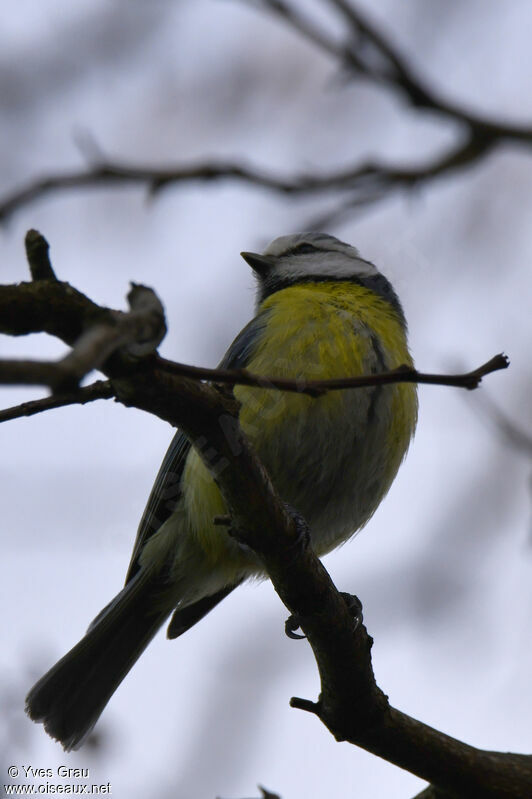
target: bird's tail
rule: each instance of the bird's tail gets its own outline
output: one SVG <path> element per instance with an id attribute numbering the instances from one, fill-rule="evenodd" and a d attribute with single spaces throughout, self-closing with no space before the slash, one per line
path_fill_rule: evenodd
<path id="1" fill-rule="evenodd" d="M 92 729 L 110 698 L 170 613 L 170 609 L 165 610 L 161 598 L 164 592 L 161 577 L 141 570 L 135 576 L 93 622 L 85 636 L 34 685 L 26 698 L 26 711 L 32 720 L 44 723 L 45 730 L 54 738 L 61 742 L 65 750 L 78 749 Z"/>

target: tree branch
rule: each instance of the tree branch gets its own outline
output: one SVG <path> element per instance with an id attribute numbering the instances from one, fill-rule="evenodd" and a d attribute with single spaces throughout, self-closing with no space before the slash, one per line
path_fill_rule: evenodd
<path id="1" fill-rule="evenodd" d="M 316 713 L 338 740 L 349 741 L 460 796 L 473 798 L 481 795 L 486 799 L 523 799 L 532 779 L 532 759 L 521 755 L 485 752 L 466 745 L 423 724 L 390 707 L 386 698 L 375 683 L 370 656 L 371 642 L 362 623 L 354 630 L 350 610 L 321 563 L 310 548 L 303 521 L 286 510 L 239 427 L 235 411 L 226 404 L 227 398 L 210 386 L 155 370 L 128 376 L 122 383 L 118 396 L 122 402 L 153 413 L 181 427 L 192 441 L 201 441 L 200 453 L 216 479 L 230 512 L 234 536 L 257 553 L 277 592 L 289 611 L 297 616 L 316 657 L 322 685 Z M 232 435 L 227 439 L 228 419 Z"/>
<path id="2" fill-rule="evenodd" d="M 57 280 L 48 258 L 48 242 L 37 231 L 31 230 L 26 237 L 26 247 L 29 264 L 34 278 L 34 282 L 0 286 L 0 332 L 12 335 L 22 335 L 32 332 L 46 332 L 54 335 L 73 347 L 62 360 L 55 362 L 26 361 L 3 359 L 0 363 L 0 383 L 31 384 L 48 385 L 54 392 L 71 391 L 76 388 L 83 377 L 119 351 L 122 357 L 128 359 L 141 357 L 153 353 L 166 334 L 166 327 L 163 306 L 153 290 L 133 283 L 127 297 L 130 309 L 127 313 L 99 307 L 69 285 Z"/>
<path id="3" fill-rule="evenodd" d="M 44 196 L 59 190 L 84 187 L 95 188 L 105 185 L 144 185 L 152 197 L 168 185 L 190 182 L 211 182 L 219 180 L 231 180 L 286 195 L 305 196 L 343 192 L 348 194 L 348 202 L 352 205 L 364 205 L 381 198 L 389 191 L 403 187 L 408 188 L 432 180 L 441 175 L 474 164 L 493 147 L 499 143 L 496 137 L 483 139 L 479 136 L 460 144 L 427 164 L 405 168 L 374 162 L 354 165 L 345 169 L 328 173 L 302 173 L 291 176 L 283 176 L 265 172 L 254 166 L 246 166 L 237 162 L 229 163 L 207 162 L 193 166 L 179 165 L 156 168 L 116 162 L 108 162 L 65 174 L 49 175 L 35 180 L 0 199 L 0 222 L 5 221 L 16 211 Z"/>
<path id="4" fill-rule="evenodd" d="M 450 794 L 446 792 L 440 790 L 434 786 L 429 786 L 420 793 L 416 795 L 413 799 L 457 799 L 456 794 Z"/>
<path id="5" fill-rule="evenodd" d="M 140 316 L 130 324 L 126 319 L 127 345 L 140 348 L 133 358 L 128 348 L 118 347 L 99 367 L 110 379 L 118 401 L 156 415 L 185 431 L 219 485 L 231 518 L 231 535 L 254 551 L 291 614 L 296 616 L 313 650 L 321 677 L 321 693 L 317 703 L 299 699 L 292 704 L 315 713 L 338 740 L 347 740 L 431 782 L 455 796 L 472 797 L 481 795 L 486 799 L 523 799 L 532 781 L 532 759 L 525 756 L 481 751 L 443 734 L 393 708 L 375 682 L 370 655 L 371 641 L 360 618 L 353 621 L 352 611 L 311 548 L 306 522 L 281 501 L 238 424 L 238 404 L 225 392 L 212 385 L 173 373 L 162 359 L 153 356 L 153 343 L 160 333 L 160 313 L 155 313 L 157 324 L 147 323 L 139 308 Z M 130 316 L 99 307 L 67 285 L 51 279 L 17 286 L 0 287 L 0 324 L 17 334 L 41 321 L 41 329 L 63 335 L 68 342 L 76 340 L 75 331 L 90 336 L 89 316 L 96 330 L 101 329 L 101 319 Z M 30 320 L 13 315 L 5 322 L 1 311 L 6 295 L 28 309 Z M 142 292 L 138 301 L 148 306 L 148 318 L 153 311 L 151 293 Z"/>
<path id="6" fill-rule="evenodd" d="M 18 209 L 53 191 L 87 187 L 140 185 L 147 188 L 151 197 L 172 183 L 203 182 L 210 182 L 222 179 L 232 179 L 245 183 L 282 192 L 291 193 L 300 189 L 294 183 L 277 176 L 269 175 L 259 169 L 234 162 L 208 161 L 196 164 L 169 165 L 161 168 L 116 162 L 106 161 L 78 170 L 61 174 L 52 174 L 36 179 L 6 195 L 0 202 L 0 222 L 5 221 Z"/>
<path id="7" fill-rule="evenodd" d="M 19 209 L 52 192 L 83 187 L 139 185 L 145 187 L 152 196 L 171 184 L 228 180 L 290 196 L 323 195 L 340 192 L 345 195 L 333 212 L 317 217 L 314 224 L 336 221 L 341 213 L 377 202 L 394 190 L 414 187 L 459 170 L 476 165 L 496 147 L 506 143 L 532 145 L 532 127 L 506 124 L 502 121 L 471 113 L 441 97 L 426 86 L 407 64 L 406 60 L 381 32 L 354 6 L 343 0 L 325 0 L 343 15 L 348 27 L 345 41 L 338 41 L 324 32 L 323 27 L 282 0 L 261 0 L 257 5 L 273 13 L 314 45 L 325 51 L 358 78 L 364 78 L 407 97 L 412 107 L 440 114 L 461 127 L 460 141 L 446 152 L 424 163 L 405 168 L 376 161 L 355 164 L 329 173 L 316 171 L 283 176 L 239 161 L 212 161 L 156 167 L 103 159 L 85 168 L 61 174 L 51 174 L 38 178 L 0 198 L 0 221 L 5 221 Z"/>
<path id="8" fill-rule="evenodd" d="M 21 335 L 31 332 L 49 332 L 72 346 L 71 352 L 59 362 L 0 359 L 0 384 L 36 384 L 49 386 L 54 392 L 74 390 L 84 376 L 120 351 L 122 358 L 120 371 L 130 369 L 124 359 L 152 356 L 166 333 L 163 305 L 151 288 L 133 284 L 127 298 L 131 309 L 128 313 L 101 308 L 68 284 L 56 280 L 55 276 L 51 279 L 41 279 L 28 283 L 0 286 L 0 334 Z M 156 355 L 154 364 L 157 369 L 176 375 L 228 385 L 244 385 L 302 393 L 317 397 L 328 391 L 404 382 L 435 384 L 475 389 L 486 374 L 509 367 L 509 359 L 501 353 L 471 372 L 459 375 L 439 375 L 423 373 L 403 366 L 385 373 L 318 381 L 302 381 L 255 375 L 244 369 L 233 370 L 204 368 L 169 361 Z M 48 253 L 48 242 L 36 231 L 29 231 L 25 239 L 31 241 L 33 250 Z M 48 259 L 47 274 L 54 274 Z"/>
<path id="9" fill-rule="evenodd" d="M 347 34 L 343 40 L 337 41 L 323 32 L 322 26 L 312 23 L 309 18 L 283 0 L 259 0 L 258 5 L 278 16 L 289 26 L 333 57 L 345 68 L 349 69 L 358 78 L 362 77 L 405 96 L 413 107 L 438 113 L 471 129 L 472 134 L 510 139 L 528 143 L 532 142 L 532 126 L 509 125 L 499 120 L 490 119 L 467 111 L 461 107 L 444 99 L 435 91 L 426 86 L 420 77 L 416 76 L 404 57 L 385 35 L 357 8 L 356 4 L 347 0 L 323 0 L 343 16 L 348 26 Z"/>
<path id="10" fill-rule="evenodd" d="M 255 375 L 244 369 L 212 369 L 168 361 L 158 357 L 157 362 L 159 367 L 173 374 L 225 384 L 254 386 L 265 389 L 275 389 L 289 392 L 302 393 L 314 397 L 319 397 L 330 391 L 406 382 L 459 387 L 471 390 L 478 387 L 483 377 L 495 371 L 508 368 L 510 361 L 504 354 L 498 354 L 481 366 L 467 373 L 451 375 L 442 375 L 423 373 L 403 365 L 393 370 L 376 374 L 323 380 L 309 380 L 287 379 Z"/>
<path id="11" fill-rule="evenodd" d="M 72 392 L 58 393 L 51 396 L 23 403 L 0 411 L 0 423 L 23 417 L 28 417 L 48 410 L 75 404 L 85 404 L 100 399 L 109 399 L 115 397 L 111 381 L 99 380 L 90 385 Z"/>
<path id="12" fill-rule="evenodd" d="M 128 297 L 131 310 L 127 313 L 115 311 L 108 314 L 102 309 L 105 320 L 85 329 L 73 343 L 71 351 L 59 361 L 49 362 L 8 359 L 0 360 L 0 384 L 41 385 L 49 386 L 53 392 L 73 391 L 87 374 L 102 365 L 116 351 L 121 350 L 123 355 L 138 357 L 153 352 L 164 337 L 166 330 L 162 305 L 153 291 L 143 286 L 133 285 Z M 41 300 L 46 298 L 48 293 L 49 307 L 45 309 L 50 325 L 58 331 L 61 324 L 59 317 L 62 307 L 56 308 L 53 301 L 57 296 L 57 287 L 62 287 L 62 291 L 69 293 L 70 286 L 53 281 L 46 286 L 39 286 L 39 296 Z M 0 311 L 9 301 L 14 288 L 20 304 L 24 305 L 24 299 L 34 300 L 33 285 L 21 284 L 17 286 L 0 286 Z M 23 333 L 29 324 L 26 319 L 12 319 L 0 325 L 0 332 Z M 82 295 L 78 294 L 76 300 L 80 303 Z M 85 310 L 90 311 L 90 304 Z M 49 326 L 43 324 L 43 329 Z"/>
<path id="13" fill-rule="evenodd" d="M 26 255 L 30 269 L 31 274 L 33 281 L 44 280 L 57 280 L 49 258 L 49 245 L 45 238 L 36 230 L 31 229 L 26 233 L 25 242 Z"/>
<path id="14" fill-rule="evenodd" d="M 162 305 L 151 289 L 136 285 L 128 296 L 132 310 L 129 314 L 99 309 L 105 319 L 110 319 L 111 323 L 97 321 L 79 337 L 71 353 L 57 363 L 0 359 L 0 384 L 33 384 L 46 385 L 56 391 L 77 385 L 82 377 L 94 368 L 98 368 L 116 350 L 127 345 L 129 352 L 137 356 L 151 354 L 165 331 Z M 495 371 L 507 368 L 510 360 L 500 353 L 481 366 L 465 374 L 443 375 L 425 373 L 403 366 L 383 373 L 325 380 L 286 379 L 252 374 L 244 369 L 213 369 L 172 362 L 157 356 L 155 364 L 158 369 L 176 375 L 228 385 L 243 385 L 301 393 L 317 398 L 328 391 L 407 382 L 451 386 L 472 389 L 477 388 L 483 377 Z M 85 312 L 98 319 L 99 314 L 94 312 L 90 301 L 67 284 L 55 281 L 39 288 L 39 299 L 44 305 L 48 315 L 37 314 L 43 330 L 52 331 L 69 344 L 72 340 L 70 310 L 64 306 L 65 292 L 74 297 L 76 308 L 86 300 Z M 22 283 L 15 286 L 0 286 L 0 331 L 18 335 L 28 332 L 29 322 L 24 316 L 24 309 L 34 312 L 35 285 Z M 8 312 L 15 304 L 22 312 L 7 318 Z M 65 320 L 60 319 L 64 312 Z"/>

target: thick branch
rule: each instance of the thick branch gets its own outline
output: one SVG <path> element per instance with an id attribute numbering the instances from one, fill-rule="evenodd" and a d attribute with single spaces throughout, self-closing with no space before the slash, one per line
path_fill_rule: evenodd
<path id="1" fill-rule="evenodd" d="M 112 324 L 113 313 L 110 309 L 98 306 L 84 295 L 65 282 L 44 280 L 29 283 L 25 282 L 14 285 L 0 285 L 0 333 L 15 336 L 44 332 L 56 337 L 72 346 L 85 330 L 97 324 Z"/>
<path id="2" fill-rule="evenodd" d="M 240 433 L 236 457 L 234 447 L 211 421 L 205 429 L 203 425 L 204 419 L 192 433 L 202 436 L 206 447 L 213 448 L 226 467 L 216 471 L 217 481 L 228 504 L 239 538 L 258 553 L 278 593 L 290 612 L 296 615 L 313 649 L 319 667 L 322 689 L 315 711 L 338 739 L 350 741 L 460 796 L 469 797 L 481 795 L 486 798 L 523 797 L 532 777 L 532 759 L 524 756 L 484 752 L 468 746 L 421 723 L 390 707 L 386 698 L 376 685 L 370 661 L 370 639 L 361 623 L 353 633 L 353 620 L 344 599 L 338 594 L 327 573 L 308 545 L 302 524 L 287 514 Z"/>
<path id="3" fill-rule="evenodd" d="M 429 786 L 420 793 L 416 795 L 413 799 L 456 799 L 456 794 L 450 794 L 439 789 L 432 785 Z"/>
<path id="4" fill-rule="evenodd" d="M 485 752 L 465 745 L 389 707 L 387 700 L 375 684 L 370 657 L 370 641 L 361 623 L 353 633 L 353 620 L 345 601 L 336 590 L 323 566 L 308 545 L 302 521 L 288 513 L 238 425 L 236 411 L 227 398 L 213 387 L 163 372 L 155 368 L 114 381 L 118 397 L 124 403 L 153 413 L 175 425 L 179 425 L 196 445 L 213 473 L 228 505 L 237 537 L 258 554 L 277 592 L 291 613 L 297 616 L 315 654 L 323 687 L 315 711 L 338 739 L 352 742 L 425 779 L 449 789 L 458 796 L 469 797 L 481 795 L 487 799 L 523 799 L 532 778 L 532 760 L 526 756 Z"/>
<path id="5" fill-rule="evenodd" d="M 29 263 L 34 279 L 32 283 L 0 286 L 0 332 L 12 335 L 22 335 L 32 332 L 48 332 L 72 346 L 72 350 L 61 361 L 51 362 L 0 360 L 0 383 L 31 384 L 47 385 L 54 391 L 69 391 L 75 388 L 83 377 L 119 351 L 122 358 L 140 357 L 154 352 L 166 333 L 163 307 L 154 292 L 147 287 L 133 284 L 127 298 L 131 309 L 126 313 L 99 307 L 68 284 L 57 281 L 48 258 L 48 242 L 36 231 L 29 231 L 25 239 Z"/>
<path id="6" fill-rule="evenodd" d="M 73 345 L 72 350 L 58 362 L 46 362 L 8 359 L 0 360 L 0 383 L 6 384 L 41 385 L 49 386 L 53 391 L 72 391 L 91 370 L 102 367 L 108 358 L 120 349 L 122 356 L 140 356 L 154 351 L 164 336 L 166 329 L 162 305 L 152 290 L 142 286 L 134 286 L 128 296 L 131 308 L 129 313 L 99 309 L 95 311 L 91 302 L 77 291 L 73 294 L 76 306 L 84 308 L 79 321 L 71 318 L 71 309 L 64 306 L 64 299 L 74 292 L 69 285 L 47 280 L 38 284 L 20 284 L 16 286 L 0 286 L 0 312 L 10 304 L 10 299 L 15 298 L 10 310 L 12 317 L 3 319 L 0 323 L 0 332 L 16 335 L 39 329 L 51 333 Z M 46 307 L 33 307 L 37 285 L 39 300 L 46 302 Z M 84 315 L 98 320 L 92 325 L 79 324 Z M 22 315 L 14 315 L 14 307 L 23 308 Z M 28 315 L 24 316 L 24 309 L 28 309 Z"/>
<path id="7" fill-rule="evenodd" d="M 292 703 L 316 714 L 339 740 L 348 740 L 431 782 L 456 796 L 490 799 L 523 799 L 532 781 L 532 759 L 519 755 L 483 752 L 446 736 L 390 707 L 386 697 L 376 685 L 370 658 L 371 641 L 362 623 L 354 623 L 350 609 L 310 547 L 305 522 L 282 503 L 239 426 L 237 402 L 220 388 L 169 372 L 164 362 L 150 354 L 133 359 L 117 352 L 100 366 L 112 381 L 114 393 L 123 404 L 142 409 L 180 427 L 191 440 L 216 479 L 229 509 L 233 535 L 256 552 L 281 599 L 299 622 L 315 654 L 321 679 L 321 696 L 316 704 L 301 699 Z M 98 328 L 101 314 L 115 313 L 97 307 L 77 291 L 51 280 L 42 282 L 58 300 L 68 322 L 55 319 L 55 330 L 71 337 L 73 311 L 69 306 L 68 297 L 83 319 L 90 311 Z M 49 317 L 55 315 L 45 291 L 38 296 L 47 309 L 39 308 L 33 286 L 20 286 L 18 294 L 31 296 L 32 323 L 39 317 L 48 331 L 52 326 Z M 4 292 L 0 291 L 0 320 Z M 17 328 L 13 316 L 8 326 Z M 147 336 L 149 353 L 153 337 Z M 23 319 L 18 326 L 28 326 Z"/>
<path id="8" fill-rule="evenodd" d="M 153 353 L 166 334 L 166 327 L 163 306 L 154 291 L 144 286 L 133 284 L 127 298 L 131 309 L 129 312 L 113 312 L 112 324 L 100 324 L 86 330 L 78 340 L 70 353 L 56 365 L 66 377 L 59 384 L 60 388 L 70 385 L 76 386 L 83 377 L 94 369 L 99 367 L 112 355 L 119 350 L 122 356 L 127 355 L 138 357 Z M 57 389 L 58 383 L 49 383 L 51 388 Z"/>

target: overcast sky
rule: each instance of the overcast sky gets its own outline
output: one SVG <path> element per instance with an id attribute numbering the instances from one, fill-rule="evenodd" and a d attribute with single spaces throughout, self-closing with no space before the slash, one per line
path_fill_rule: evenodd
<path id="1" fill-rule="evenodd" d="M 529 436 L 532 424 L 530 393 L 532 150 L 505 148 L 476 168 L 347 218 L 328 231 L 355 245 L 391 279 L 405 307 L 416 365 L 425 371 L 469 370 L 503 350 L 511 356 L 511 369 L 488 377 L 479 392 L 421 386 L 419 431 L 392 490 L 366 530 L 325 561 L 337 586 L 361 597 L 367 629 L 375 639 L 374 665 L 378 683 L 398 708 L 469 743 L 490 749 L 530 751 L 532 566 L 530 461 L 498 431 L 488 410 L 492 403 Z M 173 431 L 160 420 L 109 401 L 9 422 L 0 428 L 3 543 L 0 685 L 6 758 L 0 785 L 8 765 L 90 767 L 91 782 L 110 783 L 116 797 L 166 796 L 193 799 L 256 797 L 258 782 L 287 799 L 333 796 L 412 797 L 423 782 L 347 744 L 337 744 L 317 720 L 287 706 L 292 694 L 315 699 L 320 685 L 308 645 L 284 638 L 285 610 L 269 584 L 242 587 L 187 635 L 172 643 L 160 634 L 124 682 L 101 718 L 101 747 L 67 755 L 23 714 L 23 697 L 35 679 L 78 640 L 91 619 L 122 585 L 139 517 Z M 4 0 L 0 54 L 0 196 L 38 175 L 82 166 L 92 151 L 142 164 L 182 163 L 216 156 L 239 159 L 285 174 L 339 167 L 377 156 L 403 165 L 428 158 L 453 142 L 457 131 L 438 117 L 411 111 L 398 97 L 363 83 L 346 82 L 334 61 L 249 3 L 214 0 L 136 2 Z M 302 229 L 322 206 L 227 183 L 170 187 L 151 202 L 140 187 L 83 189 L 50 196 L 19 210 L 0 232 L 2 283 L 27 279 L 23 242 L 25 230 L 36 227 L 49 239 L 56 274 L 105 305 L 123 309 L 130 280 L 153 285 L 165 304 L 169 331 L 160 351 L 165 357 L 213 366 L 253 312 L 253 278 L 238 252 L 262 248 L 273 237 Z M 530 27 L 532 7 L 527 1 L 381 1 L 364 4 L 428 81 L 472 110 L 517 122 L 532 124 Z M 1 353 L 33 357 L 60 355 L 65 345 L 42 336 L 0 341 Z M 342 30 L 326 2 L 299 2 L 333 33 Z M 43 394 L 37 390 L 4 390 L 2 407 Z"/>

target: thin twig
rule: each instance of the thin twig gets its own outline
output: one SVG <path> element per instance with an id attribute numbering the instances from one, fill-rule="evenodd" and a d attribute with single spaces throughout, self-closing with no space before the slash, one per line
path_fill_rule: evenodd
<path id="1" fill-rule="evenodd" d="M 109 399 L 114 397 L 114 392 L 111 381 L 98 380 L 90 385 L 73 392 L 64 393 L 22 403 L 0 411 L 0 423 L 18 418 L 27 417 L 49 410 L 75 404 L 82 405 L 100 399 Z"/>
<path id="2" fill-rule="evenodd" d="M 92 163 L 89 167 L 60 174 L 46 175 L 8 193 L 0 201 L 0 221 L 5 221 L 18 209 L 53 191 L 84 187 L 138 185 L 147 187 L 149 194 L 154 195 L 168 185 L 194 181 L 232 180 L 279 193 L 302 196 L 316 193 L 346 191 L 352 195 L 343 199 L 338 209 L 326 217 L 332 220 L 347 209 L 375 203 L 395 188 L 413 186 L 456 169 L 477 163 L 497 145 L 506 142 L 532 144 L 532 126 L 508 124 L 470 112 L 447 100 L 426 86 L 410 67 L 404 57 L 382 32 L 355 5 L 344 0 L 326 0 L 345 18 L 349 29 L 346 41 L 325 33 L 324 27 L 283 0 L 260 0 L 256 5 L 274 14 L 299 34 L 334 58 L 343 68 L 348 67 L 357 78 L 362 77 L 406 96 L 414 107 L 438 113 L 461 125 L 466 134 L 464 142 L 430 163 L 407 169 L 379 163 L 364 164 L 323 175 L 317 170 L 312 173 L 282 176 L 239 161 L 214 161 L 158 167 L 105 160 L 98 150 L 99 163 Z"/>
<path id="3" fill-rule="evenodd" d="M 510 363 L 506 355 L 498 354 L 473 371 L 452 375 L 432 374 L 418 371 L 403 365 L 389 371 L 376 374 L 334 378 L 327 380 L 312 380 L 281 378 L 253 374 L 245 369 L 214 369 L 171 361 L 156 355 L 154 365 L 163 372 L 188 378 L 235 386 L 244 386 L 302 394 L 312 397 L 321 397 L 329 391 L 338 391 L 399 383 L 415 383 L 427 385 L 450 386 L 472 390 L 478 387 L 483 377 L 501 369 L 507 369 Z M 87 332 L 86 348 L 79 355 L 75 349 L 60 361 L 37 361 L 6 359 L 0 360 L 0 385 L 45 385 L 57 392 L 63 386 L 67 386 L 82 378 L 80 373 L 92 363 L 94 369 L 98 362 L 103 362 L 109 355 L 124 340 L 123 336 L 114 337 L 101 325 Z M 77 392 L 68 391 L 68 396 L 75 397 L 71 402 L 76 402 Z M 59 407 L 53 403 L 48 407 Z"/>
<path id="4" fill-rule="evenodd" d="M 350 192 L 349 203 L 359 205 L 375 202 L 393 189 L 414 186 L 476 163 L 497 145 L 505 141 L 532 143 L 532 129 L 510 127 L 503 124 L 471 117 L 470 135 L 464 141 L 453 147 L 449 151 L 427 163 L 405 168 L 377 162 L 358 164 L 328 173 L 303 173 L 287 176 L 268 172 L 258 167 L 236 162 L 212 162 L 154 167 L 110 161 L 64 174 L 51 174 L 34 180 L 0 199 L 0 222 L 5 221 L 20 208 L 54 191 L 84 187 L 93 188 L 105 185 L 135 185 L 146 186 L 151 197 L 171 184 L 231 180 L 283 194 L 301 196 L 337 192 Z"/>
<path id="5" fill-rule="evenodd" d="M 451 375 L 442 375 L 419 372 L 406 366 L 401 366 L 391 371 L 375 374 L 323 380 L 311 380 L 278 378 L 253 374 L 244 369 L 211 369 L 174 362 L 158 357 L 156 363 L 159 368 L 175 375 L 231 385 L 243 385 L 305 394 L 316 398 L 330 391 L 406 382 L 459 387 L 471 390 L 477 388 L 485 375 L 509 367 L 509 359 L 503 354 L 498 354 L 481 366 L 467 373 Z"/>
<path id="6" fill-rule="evenodd" d="M 57 280 L 49 258 L 49 245 L 46 239 L 36 230 L 30 229 L 27 233 L 25 239 L 25 244 L 26 254 L 32 278 L 34 281 L 43 280 Z"/>
<path id="7" fill-rule="evenodd" d="M 292 184 L 284 182 L 282 178 L 271 176 L 255 168 L 232 162 L 207 162 L 196 164 L 170 165 L 162 168 L 108 161 L 62 174 L 51 174 L 36 179 L 6 195 L 0 202 L 0 222 L 5 221 L 18 209 L 53 191 L 86 187 L 91 188 L 106 185 L 124 186 L 137 184 L 147 186 L 150 195 L 154 195 L 169 184 L 194 181 L 207 182 L 222 179 L 231 179 L 284 192 L 294 191 Z"/>
<path id="8" fill-rule="evenodd" d="M 301 196 L 349 192 L 348 203 L 360 205 L 374 202 L 393 189 L 416 186 L 440 176 L 476 163 L 491 149 L 502 141 L 502 137 L 477 135 L 460 143 L 428 163 L 407 167 L 400 167 L 374 161 L 354 165 L 328 173 L 302 173 L 290 176 L 282 176 L 236 162 L 222 163 L 208 162 L 196 165 L 170 165 L 159 168 L 113 162 L 86 168 L 66 174 L 50 175 L 35 180 L 0 199 L 0 222 L 5 221 L 20 208 L 56 191 L 83 187 L 94 188 L 104 185 L 137 185 L 147 187 L 149 194 L 154 195 L 167 185 L 195 181 L 232 180 L 286 195 Z"/>
<path id="9" fill-rule="evenodd" d="M 381 83 L 393 91 L 399 91 L 406 95 L 413 106 L 433 111 L 468 126 L 474 133 L 528 142 L 532 142 L 532 126 L 508 125 L 501 121 L 482 117 L 444 99 L 436 92 L 428 88 L 409 66 L 406 60 L 383 33 L 355 5 L 344 0 L 326 0 L 344 16 L 351 29 L 351 34 L 346 41 L 335 40 L 324 33 L 322 28 L 287 3 L 279 0 L 261 0 L 259 6 L 282 18 L 288 25 L 332 56 L 344 67 L 351 68 L 356 77 L 364 77 L 376 83 Z M 373 57 L 364 55 L 368 47 L 379 55 L 381 63 L 387 64 L 387 69 L 381 69 Z"/>
<path id="10" fill-rule="evenodd" d="M 259 376 L 244 370 L 209 369 L 170 361 L 157 357 L 154 364 L 163 371 L 180 376 L 222 384 L 251 386 L 264 389 L 272 389 L 305 394 L 311 397 L 319 397 L 330 391 L 406 382 L 459 387 L 471 390 L 477 388 L 484 376 L 509 366 L 509 359 L 501 353 L 471 372 L 454 375 L 443 375 L 422 373 L 405 366 L 384 373 L 317 381 L 293 380 Z M 65 359 L 59 362 L 0 360 L 0 384 L 56 386 L 64 384 L 73 377 L 71 371 L 64 368 Z M 0 422 L 31 415 L 50 409 L 72 404 L 83 404 L 98 399 L 106 399 L 115 396 L 110 381 L 98 381 L 83 389 L 53 394 L 49 397 L 29 402 L 0 411 Z M 225 517 L 220 517 L 216 523 L 221 524 L 229 523 Z"/>

